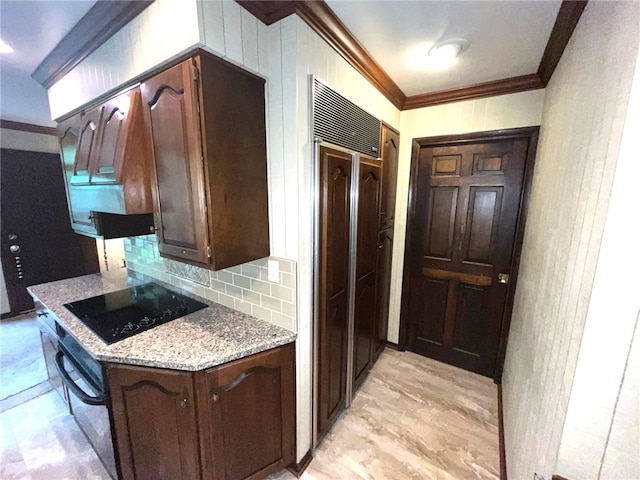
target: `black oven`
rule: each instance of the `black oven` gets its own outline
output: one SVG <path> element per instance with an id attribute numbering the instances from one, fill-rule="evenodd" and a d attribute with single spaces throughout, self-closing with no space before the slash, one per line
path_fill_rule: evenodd
<path id="1" fill-rule="evenodd" d="M 58 350 L 55 356 L 55 365 L 62 380 L 69 392 L 69 403 L 71 411 L 79 425 L 112 478 L 118 478 L 110 419 L 110 403 L 107 377 L 104 365 L 89 354 L 84 347 L 56 323 L 56 331 L 58 338 Z"/>

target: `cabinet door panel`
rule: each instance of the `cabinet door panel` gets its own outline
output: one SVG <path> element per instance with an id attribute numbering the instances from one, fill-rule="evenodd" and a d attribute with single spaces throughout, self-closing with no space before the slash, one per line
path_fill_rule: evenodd
<path id="1" fill-rule="evenodd" d="M 99 150 L 95 161 L 91 167 L 91 183 L 123 183 L 118 176 L 121 165 L 128 123 L 130 123 L 130 115 L 135 116 L 135 109 L 140 107 L 139 90 L 133 90 L 120 95 L 105 103 L 100 126 L 102 132 Z"/>
<path id="2" fill-rule="evenodd" d="M 89 209 L 84 206 L 78 199 L 76 191 L 77 187 L 70 186 L 71 179 L 74 175 L 74 171 L 80 133 L 81 120 L 79 114 L 59 124 L 57 128 L 57 134 L 60 145 L 60 151 L 67 195 L 71 223 L 73 230 L 79 233 L 94 235 L 97 233 L 93 217 Z"/>
<path id="3" fill-rule="evenodd" d="M 88 184 L 90 180 L 89 175 L 90 166 L 99 150 L 99 127 L 101 120 L 103 111 L 102 107 L 96 107 L 81 116 L 80 123 L 79 136 L 73 171 L 70 181 L 71 185 L 79 185 Z"/>
<path id="4" fill-rule="evenodd" d="M 158 227 L 159 251 L 164 255 L 202 264 L 208 264 L 207 201 L 204 187 L 202 151 L 200 141 L 200 128 L 197 110 L 197 91 L 193 74 L 192 60 L 188 60 L 159 74 L 144 83 L 141 87 L 144 106 L 151 131 L 155 169 L 155 199 L 159 218 Z"/>
<path id="5" fill-rule="evenodd" d="M 224 365 L 205 372 L 205 393 L 198 400 L 209 405 L 210 417 L 199 422 L 208 426 L 208 441 L 203 441 L 203 445 L 209 445 L 211 450 L 203 452 L 204 476 L 208 478 L 218 478 L 228 480 L 238 480 L 248 478 L 262 478 L 291 464 L 295 459 L 295 387 L 294 383 L 295 357 L 293 344 L 284 346 Z M 208 467 L 212 469 L 212 473 L 207 472 Z"/>
<path id="6" fill-rule="evenodd" d="M 153 480 L 200 479 L 200 470 L 198 449 L 195 400 L 192 373 L 186 372 L 127 366 L 112 366 L 109 371 L 109 379 L 112 402 L 113 421 L 123 478 L 127 480 Z"/>
<path id="7" fill-rule="evenodd" d="M 352 158 L 349 154 L 323 146 L 320 150 L 320 259 L 319 294 L 318 343 L 318 404 L 317 427 L 318 437 L 322 437 L 326 433 L 346 404 L 347 347 L 349 271 L 349 237 L 350 221 Z"/>
<path id="8" fill-rule="evenodd" d="M 393 226 L 394 222 L 398 162 L 399 142 L 399 134 L 385 126 L 382 126 L 382 153 L 383 167 L 382 194 L 380 216 L 380 229 L 384 229 Z"/>
<path id="9" fill-rule="evenodd" d="M 361 161 L 360 168 L 358 191 L 357 251 L 354 320 L 354 341 L 353 384 L 354 390 L 362 383 L 369 369 L 373 344 L 375 325 L 375 291 L 377 247 L 377 232 L 380 203 L 381 169 L 379 162 L 372 163 L 367 161 Z"/>

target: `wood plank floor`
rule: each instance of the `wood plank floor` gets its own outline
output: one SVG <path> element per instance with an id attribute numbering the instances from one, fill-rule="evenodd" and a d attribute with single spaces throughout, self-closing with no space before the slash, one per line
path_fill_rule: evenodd
<path id="1" fill-rule="evenodd" d="M 499 479 L 499 452 L 497 398 L 497 388 L 490 379 L 408 352 L 399 352 L 386 349 L 355 398 L 350 409 L 344 413 L 316 451 L 313 460 L 301 478 L 306 480 L 363 479 L 399 480 L 414 479 L 450 480 Z M 286 472 L 271 476 L 272 480 L 288 480 L 296 477 Z"/>
<path id="2" fill-rule="evenodd" d="M 302 478 L 306 480 L 407 479 L 461 480 L 482 479 L 497 479 L 499 475 L 497 391 L 491 380 L 411 353 L 386 350 L 356 396 L 349 411 L 344 413 L 315 452 L 313 460 Z M 0 478 L 29 480 L 48 479 L 107 480 L 107 474 L 72 418 L 66 414 L 65 407 L 57 392 L 53 391 L 0 414 Z M 296 478 L 284 471 L 271 477 L 272 480 L 287 480 Z"/>

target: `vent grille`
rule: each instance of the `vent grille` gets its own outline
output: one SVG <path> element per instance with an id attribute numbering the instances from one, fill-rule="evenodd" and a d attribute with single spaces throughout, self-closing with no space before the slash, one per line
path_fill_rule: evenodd
<path id="1" fill-rule="evenodd" d="M 318 80 L 313 78 L 313 105 L 314 123 L 313 127 L 314 135 L 324 141 L 365 154 L 378 157 L 380 148 L 380 132 L 381 126 L 380 121 L 351 102 Z"/>

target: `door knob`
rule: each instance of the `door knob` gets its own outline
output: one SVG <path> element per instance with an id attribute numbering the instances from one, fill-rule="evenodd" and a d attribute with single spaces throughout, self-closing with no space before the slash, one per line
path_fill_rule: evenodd
<path id="1" fill-rule="evenodd" d="M 21 250 L 19 245 L 11 245 L 9 248 L 11 253 L 19 253 Z"/>
<path id="2" fill-rule="evenodd" d="M 501 273 L 499 273 L 498 276 L 498 282 L 502 284 L 508 284 L 509 280 L 509 274 Z"/>

